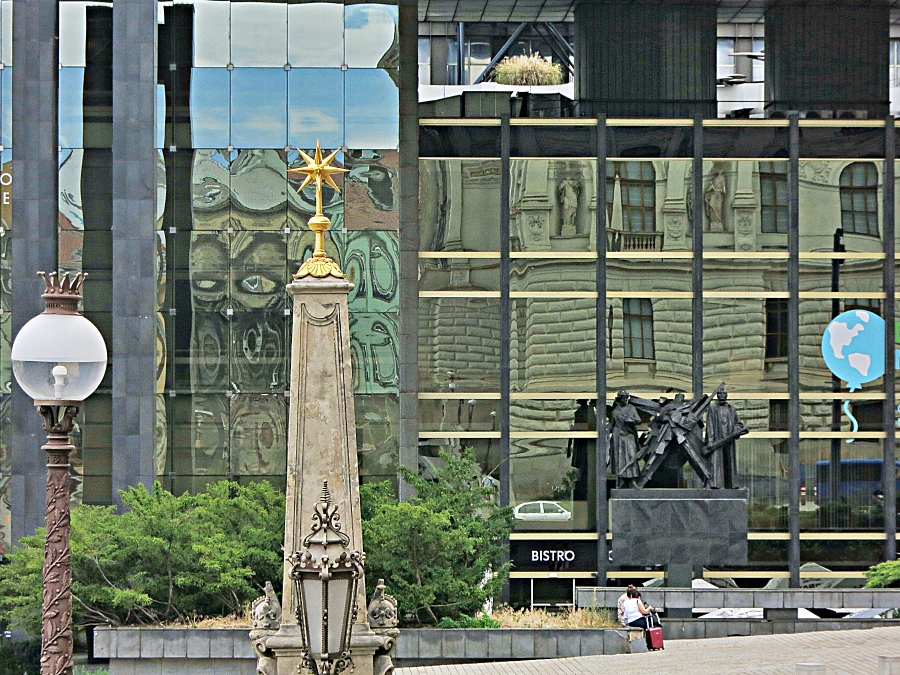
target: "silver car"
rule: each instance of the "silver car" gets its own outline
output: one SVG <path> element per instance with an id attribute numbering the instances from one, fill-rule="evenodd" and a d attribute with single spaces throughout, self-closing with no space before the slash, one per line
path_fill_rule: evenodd
<path id="1" fill-rule="evenodd" d="M 514 508 L 514 518 L 518 520 L 537 521 L 569 521 L 572 517 L 572 513 L 564 508 L 556 502 L 548 501 L 534 501 L 520 504 Z"/>

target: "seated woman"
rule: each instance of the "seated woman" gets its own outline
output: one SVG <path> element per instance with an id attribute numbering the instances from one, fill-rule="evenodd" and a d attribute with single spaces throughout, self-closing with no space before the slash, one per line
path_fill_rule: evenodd
<path id="1" fill-rule="evenodd" d="M 636 628 L 646 629 L 655 624 L 658 625 L 658 619 L 654 622 L 652 616 L 653 609 L 650 605 L 646 605 L 642 602 L 640 593 L 637 589 L 633 588 L 627 591 L 627 597 L 623 604 L 624 616 L 624 622 L 626 626 Z"/>

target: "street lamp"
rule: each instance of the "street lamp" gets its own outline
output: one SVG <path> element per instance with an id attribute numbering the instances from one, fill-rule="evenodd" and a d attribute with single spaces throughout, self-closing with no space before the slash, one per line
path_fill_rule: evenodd
<path id="1" fill-rule="evenodd" d="M 70 675 L 72 671 L 72 613 L 70 555 L 69 454 L 74 448 L 69 439 L 79 407 L 101 382 L 107 366 L 106 346 L 98 329 L 77 311 L 85 274 L 79 273 L 70 279 L 67 272 L 60 277 L 54 272 L 47 274 L 39 272 L 46 284 L 44 312 L 28 321 L 18 332 L 11 349 L 12 370 L 19 385 L 32 398 L 43 420 L 48 442 L 41 447 L 47 454 L 47 501 L 45 554 L 43 570 L 41 675 Z"/>
<path id="2" fill-rule="evenodd" d="M 348 549 L 350 539 L 342 530 L 337 505 L 333 503 L 325 480 L 322 495 L 315 507 L 312 531 L 303 541 L 305 550 L 293 553 L 289 560 L 293 565 L 290 576 L 294 584 L 294 597 L 299 600 L 295 612 L 302 636 L 302 665 L 316 675 L 337 675 L 352 665 L 350 654 L 350 630 L 357 613 L 357 597 L 359 581 L 363 574 L 363 554 Z"/>

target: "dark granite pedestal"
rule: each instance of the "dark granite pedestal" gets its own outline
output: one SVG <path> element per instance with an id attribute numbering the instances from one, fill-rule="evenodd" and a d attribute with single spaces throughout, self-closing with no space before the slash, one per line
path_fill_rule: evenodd
<path id="1" fill-rule="evenodd" d="M 667 566 L 667 586 L 690 587 L 692 568 L 704 565 L 747 565 L 747 490 L 672 489 L 646 489 L 616 489 L 611 492 L 610 507 L 612 526 L 612 564 L 626 566 Z M 688 608 L 685 616 L 691 617 Z"/>

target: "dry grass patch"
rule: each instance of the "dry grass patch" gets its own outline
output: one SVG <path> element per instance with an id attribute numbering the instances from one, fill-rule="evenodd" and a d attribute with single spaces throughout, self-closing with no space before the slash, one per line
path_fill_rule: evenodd
<path id="1" fill-rule="evenodd" d="M 491 71 L 491 79 L 500 84 L 524 86 L 555 85 L 562 83 L 562 73 L 559 65 L 548 60 L 537 53 L 503 58 Z"/>
<path id="2" fill-rule="evenodd" d="M 492 613 L 491 618 L 500 622 L 502 628 L 616 628 L 620 626 L 611 613 L 605 610 L 577 609 L 570 609 L 558 612 L 552 612 L 536 609 L 526 609 L 516 610 L 505 607 Z"/>

